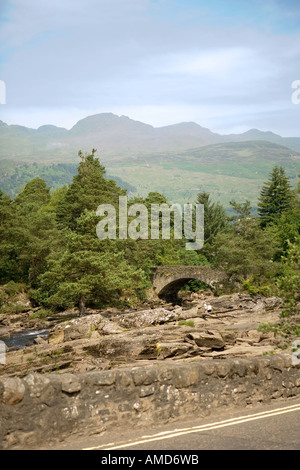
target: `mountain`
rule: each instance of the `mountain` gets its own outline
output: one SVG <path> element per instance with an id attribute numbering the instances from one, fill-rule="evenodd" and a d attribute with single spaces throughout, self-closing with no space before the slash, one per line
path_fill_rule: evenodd
<path id="1" fill-rule="evenodd" d="M 76 145 L 80 148 L 80 144 L 90 147 L 92 141 L 95 148 L 100 149 L 104 159 L 108 156 L 113 157 L 135 153 L 150 154 L 150 153 L 180 151 L 189 148 L 212 144 L 220 141 L 218 134 L 215 134 L 209 130 L 193 122 L 183 123 L 157 128 L 141 122 L 133 120 L 125 116 L 119 116 L 109 113 L 105 113 L 87 117 L 79 121 L 69 132 L 66 141 L 70 146 Z"/>
<path id="2" fill-rule="evenodd" d="M 300 153 L 300 137 L 282 137 L 270 131 L 261 131 L 257 129 L 251 129 L 241 134 L 231 134 L 223 137 L 227 139 L 223 141 L 237 142 L 241 141 L 260 140 L 268 141 L 289 147 Z"/>
<path id="3" fill-rule="evenodd" d="M 87 117 L 77 122 L 70 130 L 50 125 L 44 125 L 35 130 L 23 126 L 8 125 L 0 120 L 0 159 L 15 159 L 29 161 L 45 161 L 49 162 L 76 161 L 78 150 L 89 151 L 93 148 L 97 148 L 103 162 L 110 161 L 121 156 L 127 156 L 137 154 L 147 155 L 162 152 L 180 152 L 185 150 L 214 144 L 255 140 L 261 140 L 268 141 L 292 148 L 294 153 L 300 152 L 300 137 L 284 138 L 271 132 L 264 132 L 252 129 L 242 134 L 222 135 L 213 132 L 193 122 L 185 122 L 156 128 L 148 124 L 133 120 L 125 116 L 118 116 L 111 113 L 103 113 Z"/>
<path id="4" fill-rule="evenodd" d="M 70 182 L 79 162 L 78 151 L 89 152 L 94 148 L 98 150 L 97 155 L 109 174 L 116 178 L 133 194 L 143 196 L 152 191 L 158 191 L 166 195 L 170 202 L 194 202 L 199 191 L 208 191 L 215 200 L 228 207 L 230 199 L 242 202 L 248 198 L 255 208 L 261 185 L 266 181 L 274 165 L 283 165 L 291 182 L 295 186 L 300 169 L 300 137 L 285 138 L 273 133 L 252 129 L 242 134 L 220 135 L 193 122 L 185 122 L 157 128 L 144 123 L 110 113 L 103 113 L 87 117 L 77 122 L 70 130 L 50 125 L 44 125 L 36 129 L 15 125 L 8 125 L 0 120 L 0 188 L 13 195 L 33 177 L 40 176 L 53 188 Z"/>

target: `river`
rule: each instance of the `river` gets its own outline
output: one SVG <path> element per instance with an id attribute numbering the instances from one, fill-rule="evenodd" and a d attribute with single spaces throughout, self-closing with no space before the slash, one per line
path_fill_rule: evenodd
<path id="1" fill-rule="evenodd" d="M 47 339 L 49 330 L 47 329 L 41 329 L 39 330 L 26 330 L 17 332 L 9 337 L 6 337 L 0 338 L 6 345 L 7 347 L 11 348 L 13 347 L 19 349 L 24 349 L 29 343 L 33 343 L 34 339 L 38 337 L 38 336 Z"/>

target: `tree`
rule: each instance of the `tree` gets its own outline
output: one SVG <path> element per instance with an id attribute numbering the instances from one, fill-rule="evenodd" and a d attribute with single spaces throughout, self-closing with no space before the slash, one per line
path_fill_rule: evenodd
<path id="1" fill-rule="evenodd" d="M 212 248 L 216 237 L 218 233 L 224 230 L 228 224 L 227 219 L 226 213 L 223 207 L 219 204 L 211 201 L 209 193 L 205 192 L 200 192 L 197 197 L 196 204 L 204 204 L 204 246 L 201 251 L 202 255 L 203 254 L 209 259 L 213 256 L 212 252 L 213 252 Z"/>
<path id="2" fill-rule="evenodd" d="M 272 231 L 262 229 L 259 222 L 255 217 L 249 216 L 250 208 L 247 202 L 243 204 L 232 205 L 239 214 L 233 218 L 235 222 L 217 235 L 214 246 L 215 250 L 214 264 L 224 270 L 232 280 L 241 281 L 255 277 L 260 285 L 266 277 L 274 276 L 277 267 L 274 261 L 278 248 L 278 241 L 275 233 Z"/>
<path id="3" fill-rule="evenodd" d="M 120 305 L 122 296 L 135 297 L 142 296 L 144 289 L 148 287 L 146 277 L 143 271 L 127 263 L 123 253 L 117 250 L 112 240 L 100 240 L 88 234 L 79 234 L 73 231 L 65 231 L 59 253 L 52 253 L 47 260 L 47 269 L 39 278 L 39 286 L 34 295 L 38 302 L 54 310 L 66 309 L 77 306 L 81 314 L 85 313 L 86 307 L 100 308 L 106 305 Z"/>
<path id="4" fill-rule="evenodd" d="M 247 199 L 245 203 L 239 203 L 232 201 L 229 202 L 230 204 L 237 213 L 237 215 L 229 218 L 230 221 L 238 221 L 242 219 L 249 218 L 251 217 L 251 208 L 250 201 L 248 200 Z"/>
<path id="5" fill-rule="evenodd" d="M 64 197 L 58 202 L 56 211 L 58 223 L 60 228 L 68 228 L 72 230 L 76 230 L 77 224 L 77 220 L 85 209 L 95 211 L 100 204 L 107 203 L 113 204 L 117 208 L 119 201 L 119 196 L 126 195 L 126 190 L 121 189 L 114 180 L 104 179 L 105 169 L 95 156 L 96 151 L 94 148 L 90 154 L 84 155 L 79 151 L 81 161 L 78 168 L 78 174 L 74 176 L 73 180 Z"/>
<path id="6" fill-rule="evenodd" d="M 12 199 L 1 191 L 0 194 L 0 282 L 4 283 L 10 280 L 18 281 L 20 277 L 20 273 L 17 260 L 18 250 L 15 243 L 15 231 L 17 227 L 16 212 Z"/>
<path id="7" fill-rule="evenodd" d="M 0 199 L 0 216 L 1 220 L 0 233 L 1 240 L 0 251 L 1 258 L 0 267 L 0 278 L 2 282 L 9 280 L 13 280 L 17 282 L 26 282 L 29 286 L 33 286 L 37 277 L 42 273 L 45 266 L 45 259 L 51 250 L 52 241 L 57 239 L 56 223 L 54 214 L 44 212 L 44 208 L 50 200 L 50 188 L 47 187 L 45 181 L 39 178 L 34 178 L 32 181 L 28 182 L 23 190 L 16 196 L 15 200 L 11 200 L 8 196 L 3 195 Z"/>
<path id="8" fill-rule="evenodd" d="M 281 289 L 284 298 L 285 298 L 287 306 L 297 308 L 297 312 L 299 312 L 300 304 L 299 306 L 300 298 L 300 237 L 298 237 L 294 243 L 289 243 L 289 249 L 287 253 L 286 257 L 283 257 L 282 273 L 277 282 L 278 287 Z"/>
<path id="9" fill-rule="evenodd" d="M 82 160 L 70 186 L 59 194 L 55 192 L 52 196 L 56 198 L 45 206 L 46 215 L 56 213 L 58 223 L 59 233 L 56 249 L 46 257 L 46 267 L 38 278 L 36 288 L 32 295 L 37 302 L 54 310 L 58 310 L 77 306 L 83 315 L 88 306 L 97 308 L 107 305 L 120 305 L 122 298 L 129 297 L 133 299 L 142 296 L 146 288 L 149 287 L 147 278 L 144 272 L 133 260 L 132 256 L 127 257 L 127 240 L 98 239 L 96 232 L 96 228 L 100 218 L 96 212 L 98 206 L 103 203 L 112 204 L 117 210 L 119 203 L 119 195 L 126 195 L 126 191 L 118 187 L 115 181 L 104 179 L 104 168 L 96 157 L 94 149 L 91 154 L 84 156 L 80 153 Z M 136 250 L 137 243 L 133 242 L 130 247 L 130 253 Z"/>
<path id="10" fill-rule="evenodd" d="M 264 227 L 271 223 L 276 223 L 280 217 L 282 213 L 289 209 L 293 198 L 291 186 L 282 166 L 279 167 L 275 166 L 270 176 L 270 178 L 263 186 L 260 193 L 258 208 L 258 213 L 261 220 L 261 226 Z"/>

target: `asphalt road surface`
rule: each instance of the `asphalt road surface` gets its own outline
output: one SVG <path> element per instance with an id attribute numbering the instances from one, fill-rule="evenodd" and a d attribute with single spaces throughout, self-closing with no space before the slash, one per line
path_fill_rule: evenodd
<path id="1" fill-rule="evenodd" d="M 103 451 L 98 455 L 107 455 L 108 450 L 110 458 L 115 455 L 119 456 L 128 451 L 181 451 L 182 456 L 186 450 L 186 455 L 191 455 L 191 451 L 212 450 L 300 450 L 300 397 L 283 400 L 278 400 L 274 403 L 269 405 L 263 405 L 215 414 L 208 418 L 196 418 L 178 422 L 145 430 L 135 429 L 131 431 L 90 436 L 85 438 L 75 439 L 71 438 L 67 441 L 58 445 L 53 449 L 64 450 L 86 450 Z M 126 462 L 130 468 L 130 462 Z M 143 452 L 143 456 L 148 455 Z M 144 463 L 139 460 L 139 464 Z"/>

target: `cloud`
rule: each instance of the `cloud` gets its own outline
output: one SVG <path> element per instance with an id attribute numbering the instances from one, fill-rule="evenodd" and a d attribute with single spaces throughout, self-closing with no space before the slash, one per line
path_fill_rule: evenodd
<path id="1" fill-rule="evenodd" d="M 256 117 L 258 122 L 272 129 L 272 123 L 283 117 L 285 126 L 295 129 L 295 115 L 299 108 L 290 107 L 290 83 L 299 78 L 300 34 L 294 27 L 294 19 L 299 18 L 300 6 L 291 0 L 284 4 L 279 0 L 268 0 L 262 3 L 231 0 L 227 2 L 216 0 L 208 3 L 200 0 L 102 0 L 54 0 L 50 2 L 31 0 L 6 0 L 6 13 L 0 23 L 0 49 L 3 58 L 0 64 L 0 79 L 5 81 L 7 88 L 7 106 L 1 108 L 3 120 L 16 116 L 31 117 L 32 123 L 44 119 L 48 109 L 49 122 L 67 126 L 82 109 L 82 118 L 87 112 L 119 111 L 131 117 L 143 116 L 145 121 L 154 125 L 170 119 L 174 121 L 193 120 L 213 130 L 223 122 L 223 128 L 252 125 Z"/>

